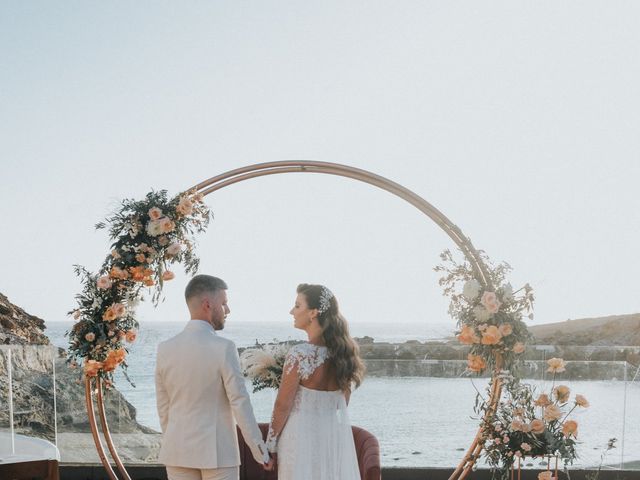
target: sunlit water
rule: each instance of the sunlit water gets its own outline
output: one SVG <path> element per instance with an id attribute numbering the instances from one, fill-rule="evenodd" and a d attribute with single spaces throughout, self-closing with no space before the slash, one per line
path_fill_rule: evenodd
<path id="1" fill-rule="evenodd" d="M 472 411 L 477 389 L 483 393 L 485 384 L 483 380 L 473 382 L 466 378 L 384 377 L 380 378 L 367 378 L 362 387 L 353 394 L 349 409 L 352 422 L 374 433 L 380 441 L 383 466 L 416 466 L 449 467 L 457 464 L 474 435 L 479 424 Z M 640 422 L 635 414 L 640 401 L 640 385 L 636 382 L 612 381 L 570 381 L 569 385 L 575 393 L 581 393 L 591 401 L 591 407 L 585 410 L 576 410 L 571 417 L 579 422 L 578 451 L 580 457 L 575 466 L 598 465 L 603 449 L 609 438 L 619 438 L 618 448 L 609 453 L 605 463 L 614 465 L 621 463 L 623 453 L 625 463 L 640 459 Z M 129 357 L 129 374 L 137 386 L 133 389 L 120 374 L 117 378 L 117 387 L 137 409 L 137 421 L 159 431 L 159 424 L 155 406 L 155 396 L 153 375 L 156 347 L 159 342 L 174 335 L 183 328 L 184 323 L 156 323 L 142 325 L 138 339 Z M 424 341 L 428 339 L 443 338 L 451 333 L 450 325 L 374 324 L 354 324 L 351 329 L 354 336 L 372 336 L 378 341 L 401 342 L 413 339 Z M 235 341 L 238 346 L 246 346 L 275 339 L 304 339 L 304 334 L 293 330 L 290 325 L 257 323 L 252 322 L 229 325 L 222 334 Z M 268 422 L 276 393 L 271 389 L 251 394 L 257 421 Z M 46 332 L 54 344 L 64 347 L 67 340 L 62 336 L 71 324 L 66 323 L 48 323 Z M 624 433 L 624 452 L 621 442 Z"/>

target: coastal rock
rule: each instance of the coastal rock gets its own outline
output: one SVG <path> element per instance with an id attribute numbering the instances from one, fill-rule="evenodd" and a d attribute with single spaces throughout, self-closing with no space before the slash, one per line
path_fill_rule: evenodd
<path id="1" fill-rule="evenodd" d="M 0 315 L 0 341 L 9 340 L 10 345 L 0 345 L 0 398 L 5 399 L 9 397 L 8 372 L 9 349 L 11 351 L 12 394 L 15 432 L 53 440 L 56 426 L 58 432 L 89 432 L 84 386 L 79 369 L 73 369 L 67 364 L 64 350 L 50 345 L 49 339 L 43 333 L 44 321 L 11 304 L 4 295 L 0 294 Z M 131 433 L 152 434 L 157 432 L 136 422 L 136 410 L 115 388 L 104 393 L 107 421 L 113 433 Z M 0 425 L 9 425 L 9 408 L 5 403 L 0 410 Z"/>

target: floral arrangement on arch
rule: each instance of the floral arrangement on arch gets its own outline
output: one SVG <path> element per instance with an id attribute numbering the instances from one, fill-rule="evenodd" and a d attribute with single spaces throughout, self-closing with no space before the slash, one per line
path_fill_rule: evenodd
<path id="1" fill-rule="evenodd" d="M 77 308 L 69 312 L 77 322 L 66 334 L 69 338 L 68 363 L 75 368 L 81 361 L 85 376 L 102 378 L 109 387 L 113 382 L 113 373 L 118 366 L 122 366 L 126 378 L 131 382 L 126 373 L 127 343 L 135 342 L 138 326 L 135 316 L 135 307 L 142 298 L 143 291 L 148 288 L 155 306 L 160 299 L 164 282 L 173 279 L 175 275 L 169 268 L 170 264 L 183 263 L 186 273 L 196 273 L 200 260 L 195 256 L 193 235 L 204 231 L 212 217 L 210 210 L 203 202 L 203 196 L 195 192 L 186 192 L 171 198 L 163 191 L 148 193 L 143 200 L 123 200 L 118 211 L 104 221 L 96 225 L 96 229 L 107 229 L 112 242 L 110 252 L 97 273 L 92 273 L 80 266 L 75 266 L 76 274 L 81 277 L 83 286 L 81 294 L 76 295 Z"/>
<path id="2" fill-rule="evenodd" d="M 532 288 L 527 284 L 516 292 L 506 280 L 506 275 L 512 269 L 506 262 L 494 267 L 486 256 L 479 252 L 488 268 L 489 286 L 484 286 L 475 278 L 473 270 L 467 260 L 461 264 L 456 262 L 448 249 L 441 254 L 442 265 L 435 267 L 435 271 L 445 274 L 438 282 L 444 289 L 444 294 L 450 297 L 449 313 L 457 322 L 458 329 L 456 333 L 459 342 L 470 347 L 468 355 L 468 372 L 481 373 L 495 366 L 496 352 L 503 361 L 502 369 L 510 370 L 518 366 L 527 344 L 531 337 L 523 320 L 526 316 L 531 320 L 534 300 Z"/>
<path id="3" fill-rule="evenodd" d="M 587 408 L 590 402 L 582 395 L 576 394 L 571 401 L 571 389 L 564 384 L 556 385 L 556 374 L 565 371 L 565 361 L 559 358 L 552 358 L 547 361 L 548 367 L 547 371 L 554 374 L 550 391 L 537 394 L 532 386 L 521 383 L 513 377 L 507 379 L 505 402 L 500 404 L 494 416 L 486 420 L 483 424 L 485 457 L 492 468 L 504 471 L 511 467 L 516 458 L 555 456 L 561 458 L 566 466 L 576 459 L 576 439 L 578 435 L 578 422 L 568 417 L 577 408 Z"/>
<path id="4" fill-rule="evenodd" d="M 240 355 L 241 368 L 243 375 L 251 380 L 254 393 L 261 390 L 268 388 L 278 389 L 282 379 L 284 364 L 291 345 L 284 343 L 277 343 L 265 345 L 258 344 L 254 347 L 246 348 Z"/>

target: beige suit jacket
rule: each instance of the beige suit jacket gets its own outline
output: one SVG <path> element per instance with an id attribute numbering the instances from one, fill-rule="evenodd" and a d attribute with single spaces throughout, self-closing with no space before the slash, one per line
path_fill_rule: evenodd
<path id="1" fill-rule="evenodd" d="M 211 325 L 201 320 L 190 320 L 182 332 L 158 346 L 155 377 L 158 412 L 163 435 L 159 461 L 165 465 L 194 468 L 220 468 L 240 465 L 236 421 L 256 461 L 263 463 L 267 451 L 254 415 L 241 371 L 236 346 L 232 341 L 218 336 Z"/>

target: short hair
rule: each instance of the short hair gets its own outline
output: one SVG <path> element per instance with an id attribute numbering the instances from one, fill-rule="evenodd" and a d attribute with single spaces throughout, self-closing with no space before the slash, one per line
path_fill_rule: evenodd
<path id="1" fill-rule="evenodd" d="M 200 274 L 193 277 L 187 285 L 185 292 L 185 300 L 188 302 L 191 298 L 202 295 L 204 293 L 214 293 L 220 290 L 227 290 L 228 287 L 225 281 L 219 278 L 210 275 Z"/>

